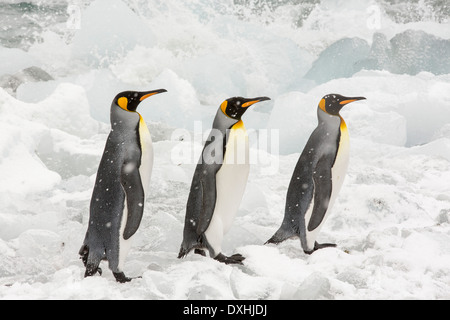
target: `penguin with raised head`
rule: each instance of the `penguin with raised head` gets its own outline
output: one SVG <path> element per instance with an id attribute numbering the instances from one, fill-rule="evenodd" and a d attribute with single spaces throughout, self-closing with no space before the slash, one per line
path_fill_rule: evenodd
<path id="1" fill-rule="evenodd" d="M 194 173 L 186 209 L 183 241 L 180 250 L 178 258 L 186 256 L 193 248 L 196 253 L 205 256 L 205 249 L 209 250 L 209 255 L 217 261 L 228 264 L 241 264 L 245 258 L 239 254 L 228 257 L 223 254 L 221 246 L 224 236 L 230 228 L 240 205 L 246 186 L 250 169 L 248 136 L 243 122 L 241 118 L 251 105 L 260 102 L 270 100 L 270 98 L 262 97 L 247 99 L 240 97 L 234 97 L 223 102 L 218 110 L 213 123 L 213 128 L 204 148 L 198 164 Z"/>
<path id="2" fill-rule="evenodd" d="M 328 216 L 342 186 L 348 168 L 349 156 L 349 135 L 345 121 L 340 115 L 341 109 L 349 103 L 366 99 L 362 97 L 346 97 L 336 94 L 330 94 L 323 97 L 318 106 L 318 125 L 311 135 L 302 153 L 293 173 L 287 194 L 284 219 L 280 228 L 267 243 L 280 243 L 290 238 L 300 238 L 301 246 L 306 254 L 310 254 L 319 249 L 337 246 L 334 244 L 320 244 L 316 242 L 317 237 Z"/>
<path id="3" fill-rule="evenodd" d="M 98 170 L 90 204 L 90 215 L 88 227 L 84 242 L 79 253 L 86 268 L 85 277 L 92 276 L 101 272 L 99 265 L 102 260 L 106 260 L 117 281 L 122 283 L 131 281 L 131 278 L 126 277 L 123 271 L 125 260 L 131 245 L 131 239 L 138 229 L 143 216 L 145 200 L 147 195 L 153 166 L 153 150 L 151 137 L 147 126 L 143 118 L 136 110 L 140 103 L 150 97 L 167 91 L 163 89 L 153 91 L 143 92 L 128 91 L 118 94 L 113 100 L 110 113 L 111 129 Z"/>

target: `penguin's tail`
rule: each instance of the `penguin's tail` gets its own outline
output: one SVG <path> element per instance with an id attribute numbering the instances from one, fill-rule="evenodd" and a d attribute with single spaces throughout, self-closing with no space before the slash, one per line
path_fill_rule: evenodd
<path id="1" fill-rule="evenodd" d="M 182 245 L 181 247 L 178 255 L 178 259 L 180 259 L 184 258 L 188 254 L 190 250 L 185 248 Z"/>
<path id="2" fill-rule="evenodd" d="M 95 276 L 94 275 L 98 272 L 101 276 L 102 274 L 102 269 L 98 267 L 102 259 L 101 255 L 98 257 L 90 252 L 89 246 L 85 244 L 83 244 L 83 245 L 79 251 L 80 258 L 83 262 L 83 263 L 86 268 L 85 277 Z"/>
<path id="3" fill-rule="evenodd" d="M 295 238 L 299 237 L 299 234 L 293 230 L 291 229 L 286 229 L 282 227 L 264 244 L 276 244 L 276 245 L 288 239 Z"/>
<path id="4" fill-rule="evenodd" d="M 203 234 L 202 235 L 194 237 L 194 236 L 189 237 L 185 237 L 182 244 L 181 245 L 179 253 L 178 258 L 179 259 L 183 258 L 188 255 L 191 250 L 196 249 L 201 249 L 199 250 L 206 249 L 211 250 L 209 245 Z"/>
<path id="5" fill-rule="evenodd" d="M 178 256 L 178 259 L 181 259 L 185 257 L 194 249 L 202 249 L 205 248 L 198 244 L 193 244 L 189 246 L 185 246 L 184 243 L 181 246 Z"/>

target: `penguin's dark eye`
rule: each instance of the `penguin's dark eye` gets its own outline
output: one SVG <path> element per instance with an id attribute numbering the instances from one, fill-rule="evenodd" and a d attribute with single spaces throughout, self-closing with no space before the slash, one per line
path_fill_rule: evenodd
<path id="1" fill-rule="evenodd" d="M 242 108 L 239 108 L 238 104 L 241 104 L 238 102 L 234 102 L 236 103 L 229 104 L 227 108 L 226 113 L 229 117 L 234 118 L 236 118 L 240 116 L 241 115 L 239 111 Z"/>

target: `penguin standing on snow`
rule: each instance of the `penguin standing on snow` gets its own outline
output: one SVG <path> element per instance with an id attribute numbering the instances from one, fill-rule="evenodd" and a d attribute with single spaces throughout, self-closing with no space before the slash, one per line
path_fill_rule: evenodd
<path id="1" fill-rule="evenodd" d="M 206 256 L 204 249 L 208 250 L 211 257 L 220 262 L 228 264 L 241 264 L 245 258 L 238 254 L 228 257 L 223 254 L 221 246 L 224 235 L 230 228 L 241 202 L 246 186 L 250 168 L 249 161 L 249 153 L 248 136 L 241 118 L 252 104 L 271 99 L 266 97 L 250 99 L 235 97 L 224 101 L 218 110 L 213 125 L 213 129 L 205 145 L 194 174 L 186 209 L 184 236 L 178 258 L 184 257 L 194 248 L 196 253 Z"/>
<path id="2" fill-rule="evenodd" d="M 366 99 L 362 97 L 349 98 L 336 94 L 328 94 L 320 102 L 318 108 L 318 125 L 310 137 L 302 153 L 295 169 L 288 189 L 286 202 L 284 219 L 280 228 L 267 243 L 281 243 L 287 239 L 299 237 L 305 254 L 310 254 L 319 249 L 337 246 L 333 244 L 317 244 L 316 239 L 329 214 L 343 183 L 347 170 L 349 159 L 349 137 L 346 123 L 339 113 L 342 108 L 349 103 Z"/>
<path id="3" fill-rule="evenodd" d="M 156 94 L 168 92 L 164 89 L 146 92 L 122 92 L 115 97 L 111 106 L 111 129 L 98 170 L 90 205 L 90 215 L 88 228 L 84 242 L 79 252 L 86 268 L 85 277 L 92 276 L 101 272 L 99 265 L 102 260 L 107 260 L 112 271 L 117 281 L 122 283 L 131 281 L 123 272 L 125 259 L 131 245 L 131 239 L 139 227 L 143 215 L 145 199 L 147 195 L 153 164 L 153 152 L 151 136 L 145 122 L 140 114 L 136 112 L 137 108 L 142 101 Z"/>

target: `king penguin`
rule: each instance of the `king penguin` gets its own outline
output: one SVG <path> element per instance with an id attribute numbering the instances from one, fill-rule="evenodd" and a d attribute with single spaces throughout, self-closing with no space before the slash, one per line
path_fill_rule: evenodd
<path id="1" fill-rule="evenodd" d="M 183 239 L 178 258 L 186 256 L 193 248 L 196 253 L 205 256 L 204 248 L 208 250 L 211 258 L 226 264 L 241 264 L 245 258 L 239 254 L 228 257 L 223 254 L 221 246 L 225 234 L 229 231 L 241 202 L 247 182 L 250 168 L 248 136 L 243 122 L 241 118 L 251 105 L 271 99 L 266 97 L 247 99 L 240 97 L 234 97 L 223 102 L 218 110 L 213 123 L 213 128 L 204 148 L 198 164 L 195 170 L 187 203 Z"/>
<path id="2" fill-rule="evenodd" d="M 301 246 L 306 254 L 310 254 L 319 249 L 337 246 L 334 244 L 318 244 L 316 240 L 319 233 L 328 216 L 342 186 L 347 171 L 349 160 L 349 136 L 347 126 L 340 114 L 341 109 L 349 103 L 366 99 L 362 97 L 346 97 L 336 94 L 330 94 L 323 97 L 318 106 L 318 125 L 311 135 L 294 170 L 288 189 L 286 201 L 284 219 L 280 228 L 267 243 L 278 244 L 290 238 L 300 238 Z"/>
<path id="3" fill-rule="evenodd" d="M 102 260 L 106 260 L 117 281 L 122 283 L 131 281 L 131 278 L 126 277 L 123 271 L 125 260 L 131 245 L 131 239 L 139 227 L 143 215 L 145 199 L 147 195 L 153 166 L 153 150 L 151 137 L 147 126 L 143 118 L 136 110 L 140 103 L 151 96 L 168 91 L 164 89 L 146 92 L 137 92 L 129 91 L 118 94 L 113 100 L 110 113 L 111 129 L 98 170 L 90 204 L 90 215 L 88 227 L 84 242 L 79 253 L 86 268 L 85 277 L 91 276 L 102 273 L 99 265 Z"/>

